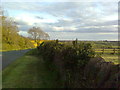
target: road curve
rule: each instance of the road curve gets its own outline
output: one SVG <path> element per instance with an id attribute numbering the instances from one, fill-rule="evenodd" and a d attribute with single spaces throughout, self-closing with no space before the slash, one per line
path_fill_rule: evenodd
<path id="1" fill-rule="evenodd" d="M 31 50 L 32 49 L 28 49 L 24 50 L 19 50 L 15 51 L 17 50 L 12 51 L 2 52 L 2 55 L 0 55 L 0 59 L 2 56 L 2 70 L 5 68 L 18 58 L 19 58 L 25 54 L 27 52 Z M 0 70 L 1 70 L 1 69 L 0 68 Z"/>

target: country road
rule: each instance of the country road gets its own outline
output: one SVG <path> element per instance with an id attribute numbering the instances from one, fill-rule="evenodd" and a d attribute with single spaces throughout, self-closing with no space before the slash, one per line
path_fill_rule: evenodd
<path id="1" fill-rule="evenodd" d="M 14 61 L 18 58 L 19 58 L 24 55 L 24 54 L 30 50 L 32 49 L 27 49 L 25 50 L 19 50 L 15 51 L 17 50 L 12 51 L 2 52 L 2 56 L 0 53 L 0 59 L 2 59 L 2 70 Z M 1 71 L 1 67 L 0 69 Z"/>

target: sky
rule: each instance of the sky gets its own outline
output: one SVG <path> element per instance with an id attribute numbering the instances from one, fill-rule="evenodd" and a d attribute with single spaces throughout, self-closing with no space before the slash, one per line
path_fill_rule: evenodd
<path id="1" fill-rule="evenodd" d="M 28 30 L 34 26 L 38 26 L 39 27 L 50 35 L 50 39 L 70 40 L 75 40 L 77 37 L 79 41 L 80 40 L 118 40 L 118 2 L 3 2 L 2 4 L 2 8 L 5 12 L 5 15 L 13 18 L 16 23 L 17 21 L 17 25 L 19 28 L 19 34 L 25 36 L 29 36 L 27 32 Z"/>

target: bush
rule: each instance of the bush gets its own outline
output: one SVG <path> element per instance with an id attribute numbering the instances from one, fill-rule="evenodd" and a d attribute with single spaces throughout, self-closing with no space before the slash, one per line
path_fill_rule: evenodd
<path id="1" fill-rule="evenodd" d="M 78 62 L 77 61 L 77 54 L 76 49 L 71 47 L 72 46 L 67 46 L 63 47 L 61 54 L 62 52 L 62 56 L 65 68 L 68 69 L 72 70 L 76 68 Z"/>
<path id="2" fill-rule="evenodd" d="M 54 60 L 58 58 L 55 58 L 55 54 L 56 55 L 58 56 L 60 61 L 59 64 L 61 61 L 63 65 L 59 66 L 59 67 L 63 66 L 62 67 L 63 70 L 61 71 L 65 72 L 65 79 L 66 77 L 65 81 L 69 87 L 72 83 L 73 82 L 71 82 L 74 75 L 74 73 L 79 72 L 80 68 L 85 66 L 88 62 L 90 59 L 90 58 L 94 57 L 95 53 L 92 48 L 91 44 L 88 43 L 84 44 L 86 43 L 82 43 L 79 45 L 69 45 L 69 46 L 65 44 L 61 44 L 57 41 L 52 41 L 50 42 L 45 42 L 41 43 L 39 47 L 38 48 L 39 54 L 42 55 L 44 61 L 46 65 L 49 69 L 53 66 L 54 66 L 54 63 L 59 63 L 57 62 L 53 62 L 58 60 Z"/>
<path id="3" fill-rule="evenodd" d="M 69 46 L 71 45 L 68 46 L 64 44 L 60 44 L 57 40 L 57 42 L 55 41 L 51 41 L 49 42 L 50 41 L 41 43 L 39 47 L 38 46 L 39 52 L 43 57 L 45 62 L 47 62 L 52 63 L 54 59 L 55 53 L 62 53 L 61 61 L 62 60 L 63 60 L 65 67 L 70 69 L 70 68 L 72 69 L 78 66 L 79 64 L 79 66 L 83 66 L 88 62 L 90 58 L 94 57 L 95 53 L 92 48 L 92 47 L 90 43 L 86 43 L 85 45 L 85 43 L 81 43 L 80 45 L 76 47 L 76 45 L 74 48 L 74 45 L 72 46 L 73 45 Z"/>
<path id="4" fill-rule="evenodd" d="M 85 45 L 85 43 L 81 43 L 78 48 L 78 60 L 79 64 L 78 62 L 79 66 L 85 66 L 90 59 L 91 57 L 92 59 L 95 55 L 95 52 L 93 51 L 92 46 L 90 43 L 86 43 Z"/>
<path id="5" fill-rule="evenodd" d="M 38 46 L 39 54 L 43 56 L 44 61 L 49 68 L 50 66 L 53 62 L 55 54 L 56 53 L 59 51 L 62 46 L 62 45 L 57 43 L 54 41 L 53 41 L 48 42 L 50 41 L 41 43 L 39 47 Z"/>

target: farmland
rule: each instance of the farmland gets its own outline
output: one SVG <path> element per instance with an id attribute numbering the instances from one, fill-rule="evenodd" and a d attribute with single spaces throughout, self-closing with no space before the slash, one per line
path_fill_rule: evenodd
<path id="1" fill-rule="evenodd" d="M 120 63 L 118 59 L 119 59 L 118 56 L 120 55 L 119 52 L 119 47 L 120 49 L 119 42 L 117 41 L 78 41 L 78 44 L 85 42 L 83 43 L 90 43 L 91 44 L 93 49 L 94 49 L 97 56 L 101 56 L 104 60 L 105 59 L 106 62 L 113 62 L 115 64 L 119 64 Z M 62 43 L 68 44 L 68 45 L 72 44 L 72 41 L 59 41 Z"/>
<path id="2" fill-rule="evenodd" d="M 119 50 L 120 46 L 117 44 L 119 44 L 118 41 L 78 41 L 78 44 L 83 43 L 89 43 L 93 46 L 92 47 L 94 50 L 97 56 L 101 56 L 104 60 L 105 59 L 106 62 L 114 62 L 112 63 L 116 64 L 120 63 L 118 59 L 119 54 Z M 67 45 L 71 45 L 72 43 L 73 42 L 69 40 L 67 41 L 63 40 L 59 40 L 59 43 L 62 43 Z M 43 42 L 49 41 L 53 41 L 51 40 L 41 40 L 40 39 L 39 44 Z M 33 46 L 37 47 L 37 45 L 34 40 L 31 40 L 31 42 L 35 45 Z"/>
<path id="3" fill-rule="evenodd" d="M 97 42 L 93 41 L 95 42 L 91 42 L 93 46 L 93 47 L 95 50 L 96 54 L 100 56 L 105 59 L 105 61 L 109 62 L 113 62 L 115 64 L 119 64 L 120 63 L 118 59 L 119 53 L 119 48 L 120 48 L 117 41 L 95 41 Z"/>

